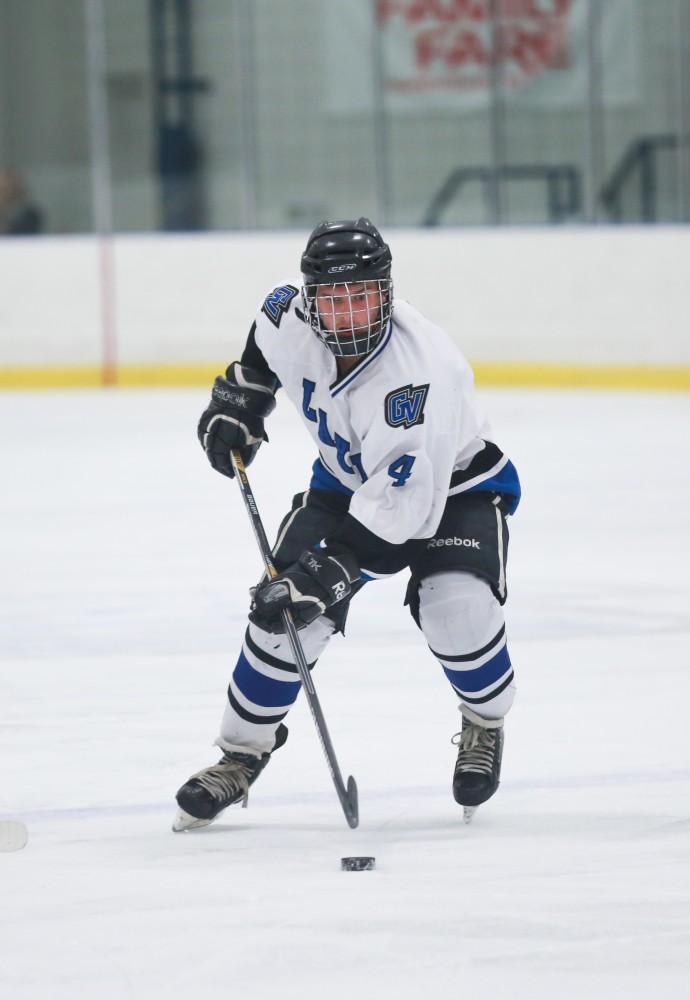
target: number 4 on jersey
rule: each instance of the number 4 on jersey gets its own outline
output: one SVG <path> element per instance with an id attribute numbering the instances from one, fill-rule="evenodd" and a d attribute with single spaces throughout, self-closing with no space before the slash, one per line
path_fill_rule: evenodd
<path id="1" fill-rule="evenodd" d="M 415 461 L 415 457 L 405 454 L 390 465 L 387 470 L 389 475 L 394 480 L 393 484 L 394 488 L 403 486 L 411 474 L 412 467 Z"/>

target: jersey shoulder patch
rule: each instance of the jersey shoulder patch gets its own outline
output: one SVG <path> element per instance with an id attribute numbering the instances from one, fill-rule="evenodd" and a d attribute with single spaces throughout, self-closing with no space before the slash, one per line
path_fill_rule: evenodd
<path id="1" fill-rule="evenodd" d="M 266 297 L 260 311 L 265 314 L 277 329 L 278 328 L 284 314 L 288 312 L 292 301 L 298 293 L 298 289 L 294 285 L 286 284 L 276 288 Z"/>
<path id="2" fill-rule="evenodd" d="M 385 397 L 385 420 L 392 427 L 403 427 L 408 428 L 424 422 L 424 409 L 429 389 L 429 383 L 416 386 L 410 384 L 392 391 Z"/>

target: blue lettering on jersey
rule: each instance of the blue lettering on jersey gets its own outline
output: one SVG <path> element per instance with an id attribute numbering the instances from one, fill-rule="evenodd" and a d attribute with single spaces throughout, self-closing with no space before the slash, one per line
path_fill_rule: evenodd
<path id="1" fill-rule="evenodd" d="M 341 469 L 349 475 L 354 475 L 356 470 L 364 482 L 368 478 L 363 468 L 361 460 L 361 454 L 350 454 L 351 443 L 338 434 L 332 435 L 328 426 L 328 413 L 319 407 L 318 411 L 311 406 L 311 401 L 317 385 L 311 380 L 303 378 L 303 391 L 302 410 L 306 419 L 318 424 L 318 438 L 327 447 L 335 449 L 337 462 Z"/>
<path id="2" fill-rule="evenodd" d="M 361 477 L 363 482 L 367 481 L 368 477 L 363 467 L 361 457 L 361 452 L 356 454 L 351 454 L 350 459 L 353 465 Z"/>
<path id="3" fill-rule="evenodd" d="M 410 476 L 416 457 L 405 454 L 390 465 L 387 471 L 393 480 L 393 487 L 402 487 Z"/>
<path id="4" fill-rule="evenodd" d="M 327 422 L 327 414 L 320 407 L 318 412 L 319 418 L 319 427 L 318 436 L 320 441 L 330 447 L 336 447 L 336 442 L 330 434 Z"/>
<path id="5" fill-rule="evenodd" d="M 429 383 L 414 387 L 410 384 L 395 390 L 387 395 L 385 401 L 385 420 L 391 427 L 402 427 L 409 428 L 416 424 L 424 423 L 424 408 L 429 389 Z"/>
<path id="6" fill-rule="evenodd" d="M 317 417 L 316 412 L 310 405 L 311 399 L 317 385 L 312 381 L 305 378 L 303 380 L 303 400 L 302 407 L 304 416 L 310 421 L 317 422 Z"/>
<path id="7" fill-rule="evenodd" d="M 298 293 L 298 289 L 291 285 L 284 285 L 275 289 L 268 295 L 263 304 L 261 310 L 273 324 L 278 329 L 283 315 L 288 311 L 291 302 Z"/>

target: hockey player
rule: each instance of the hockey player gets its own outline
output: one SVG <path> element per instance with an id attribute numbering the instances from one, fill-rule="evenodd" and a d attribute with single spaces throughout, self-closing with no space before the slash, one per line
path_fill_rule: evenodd
<path id="1" fill-rule="evenodd" d="M 232 478 L 230 451 L 237 448 L 248 466 L 265 438 L 264 421 L 275 407 L 274 394 L 280 385 L 299 413 L 318 453 L 308 490 L 296 497 L 279 530 L 272 559 L 280 574 L 255 588 L 242 649 L 232 675 L 218 739 L 222 759 L 191 777 L 178 791 L 175 831 L 207 825 L 231 804 L 247 801 L 249 787 L 287 737 L 285 718 L 301 687 L 280 616 L 285 607 L 292 612 L 310 668 L 316 663 L 334 633 L 343 630 L 350 600 L 369 581 L 409 570 L 406 604 L 459 699 L 462 722 L 452 786 L 454 799 L 469 810 L 491 798 L 499 785 L 504 723 L 515 689 L 502 608 L 506 598 L 507 518 L 519 505 L 520 487 L 515 467 L 497 446 L 475 402 L 471 367 L 447 335 L 405 301 L 393 298 L 390 249 L 369 219 L 321 223 L 311 234 L 301 261 L 301 278 L 274 287 L 260 306 L 241 358 L 215 380 L 210 403 L 199 422 L 198 436 L 213 468 Z"/>

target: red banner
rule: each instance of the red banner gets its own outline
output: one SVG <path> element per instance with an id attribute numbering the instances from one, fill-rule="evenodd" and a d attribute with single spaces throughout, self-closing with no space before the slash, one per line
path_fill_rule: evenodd
<path id="1" fill-rule="evenodd" d="M 352 0 L 338 6 L 327 0 L 324 5 L 327 51 L 336 46 L 341 55 L 329 69 L 331 107 L 354 110 L 371 101 L 374 76 L 374 36 L 378 31 L 379 75 L 389 110 L 413 110 L 429 106 L 472 109 L 486 104 L 493 79 L 500 83 L 505 99 L 561 106 L 583 104 L 588 94 L 588 20 L 590 8 L 587 0 L 451 0 Z M 610 103 L 630 102 L 637 94 L 637 50 L 638 0 L 609 0 L 601 5 L 597 26 L 597 42 L 604 69 L 605 97 Z"/>
<path id="2" fill-rule="evenodd" d="M 520 86 L 528 79 L 548 69 L 569 69 L 572 63 L 569 47 L 568 19 L 574 0 L 505 0 L 495 6 L 500 15 L 494 23 L 490 0 L 378 0 L 376 15 L 382 31 L 394 33 L 403 27 L 416 73 L 387 77 L 386 84 L 392 90 L 407 91 L 449 88 L 458 89 L 487 87 L 494 67 L 498 67 L 504 87 Z"/>

